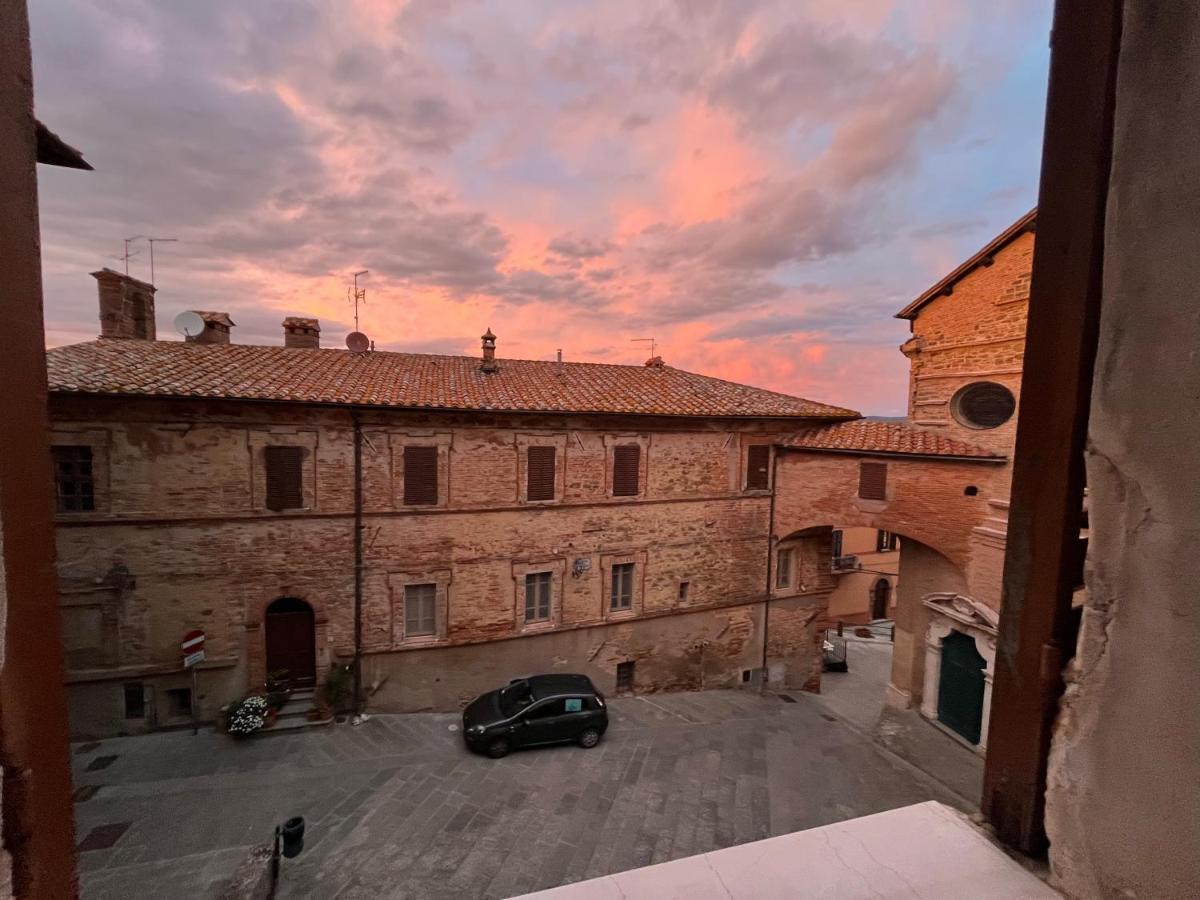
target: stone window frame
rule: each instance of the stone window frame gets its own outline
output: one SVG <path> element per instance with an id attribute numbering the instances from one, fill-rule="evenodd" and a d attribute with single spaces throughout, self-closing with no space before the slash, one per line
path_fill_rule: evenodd
<path id="1" fill-rule="evenodd" d="M 448 636 L 448 604 L 452 573 L 450 569 L 421 570 L 388 572 L 387 581 L 390 598 L 392 648 L 435 645 L 447 642 Z M 406 623 L 404 606 L 406 585 L 435 584 L 435 634 L 408 636 L 405 632 Z"/>
<path id="2" fill-rule="evenodd" d="M 646 574 L 647 550 L 633 550 L 621 553 L 603 553 L 600 558 L 602 581 L 601 604 L 602 619 L 606 621 L 641 617 L 644 610 L 644 591 Z M 614 566 L 627 563 L 634 563 L 633 593 L 630 609 L 611 610 L 612 570 Z"/>
<path id="3" fill-rule="evenodd" d="M 56 425 L 51 429 L 50 446 L 86 446 L 91 450 L 92 462 L 93 510 L 55 511 L 55 519 L 74 519 L 111 513 L 111 447 L 112 437 L 110 429 L 79 426 Z"/>
<path id="4" fill-rule="evenodd" d="M 561 505 L 565 496 L 566 455 L 568 439 L 566 432 L 548 434 L 516 433 L 514 445 L 517 456 L 517 501 L 519 505 L 534 507 Z M 555 448 L 555 497 L 549 500 L 531 500 L 527 499 L 528 448 L 533 446 L 549 446 Z"/>
<path id="5" fill-rule="evenodd" d="M 638 432 L 612 432 L 604 435 L 605 459 L 605 495 L 608 500 L 616 502 L 636 501 L 647 497 L 651 439 L 649 434 Z M 638 491 L 635 495 L 614 495 L 614 474 L 615 450 L 616 446 L 636 444 L 640 447 Z"/>
<path id="6" fill-rule="evenodd" d="M 780 543 L 775 549 L 774 570 L 772 580 L 772 592 L 794 592 L 797 586 L 798 562 L 797 545 L 792 543 Z M 780 576 L 782 569 L 780 562 L 786 553 L 789 560 L 788 576 L 786 580 L 781 580 Z"/>
<path id="7" fill-rule="evenodd" d="M 449 506 L 450 484 L 450 454 L 453 436 L 452 432 L 429 429 L 388 431 L 388 441 L 391 458 L 390 472 L 392 491 L 393 509 L 405 511 L 445 509 Z M 437 447 L 437 502 L 433 504 L 411 505 L 404 502 L 404 446 Z"/>
<path id="8" fill-rule="evenodd" d="M 774 436 L 742 435 L 738 444 L 739 450 L 735 490 L 741 494 L 751 496 L 765 496 L 771 494 L 774 487 L 775 461 L 777 450 L 774 445 L 776 440 Z M 746 486 L 749 464 L 749 449 L 752 445 L 769 445 L 767 468 L 767 486 L 763 488 L 750 488 Z"/>
<path id="9" fill-rule="evenodd" d="M 251 461 L 250 485 L 251 495 L 251 509 L 265 516 L 280 517 L 318 511 L 317 470 L 317 451 L 320 443 L 319 430 L 308 428 L 284 428 L 255 429 L 249 432 L 248 443 Z M 287 446 L 300 447 L 306 451 L 301 465 L 303 505 L 299 508 L 280 510 L 270 510 L 266 505 L 267 496 L 265 450 L 269 446 Z"/>
<path id="10" fill-rule="evenodd" d="M 562 601 L 567 563 L 566 558 L 549 558 L 532 561 L 514 561 L 511 565 L 511 572 L 514 584 L 513 622 L 515 633 L 528 633 L 553 630 L 560 627 L 562 618 Z M 549 620 L 525 621 L 526 587 L 526 574 L 551 573 L 551 599 Z"/>

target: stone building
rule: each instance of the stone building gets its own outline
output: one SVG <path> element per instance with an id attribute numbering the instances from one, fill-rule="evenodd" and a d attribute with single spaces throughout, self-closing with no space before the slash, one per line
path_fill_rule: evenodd
<path id="1" fill-rule="evenodd" d="M 845 421 L 793 436 L 779 447 L 773 539 L 785 554 L 800 546 L 810 555 L 833 543 L 835 529 L 863 528 L 897 535 L 900 547 L 894 609 L 895 645 L 888 699 L 893 706 L 918 708 L 928 718 L 946 725 L 982 752 L 986 747 L 1011 481 L 1036 212 L 1024 216 L 897 314 L 911 323 L 912 336 L 900 349 L 911 360 L 907 422 Z"/>
<path id="2" fill-rule="evenodd" d="M 829 598 L 825 618 L 828 623 L 862 624 L 892 617 L 896 608 L 896 590 L 898 585 L 899 537 L 888 531 L 858 526 L 833 529 L 831 537 L 832 568 L 836 576 L 836 585 Z"/>
<path id="3" fill-rule="evenodd" d="M 320 682 L 332 662 L 354 658 L 357 601 L 364 681 L 378 710 L 454 709 L 464 699 L 529 671 L 566 668 L 591 674 L 602 690 L 696 688 L 752 682 L 761 668 L 774 446 L 802 429 L 854 418 L 852 411 L 680 371 L 655 360 L 643 367 L 498 359 L 490 329 L 478 358 L 322 349 L 316 320 L 288 318 L 281 347 L 238 345 L 228 315 L 204 311 L 188 341 L 154 339 L 154 287 L 111 271 L 98 272 L 103 331 L 99 340 L 49 350 L 50 403 L 58 496 L 58 559 L 72 723 L 76 735 L 131 732 L 188 721 L 194 703 L 204 719 L 281 668 L 299 683 Z M 815 623 L 833 586 L 827 553 L 814 545 L 795 557 L 787 577 L 772 581 L 768 652 L 775 681 L 800 687 L 820 677 Z M 208 636 L 196 698 L 181 662 L 180 639 L 194 628 Z"/>

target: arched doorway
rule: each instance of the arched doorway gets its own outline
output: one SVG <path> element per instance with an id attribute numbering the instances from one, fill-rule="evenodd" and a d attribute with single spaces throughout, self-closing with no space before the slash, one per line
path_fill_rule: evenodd
<path id="1" fill-rule="evenodd" d="M 973 744 L 980 743 L 984 699 L 986 659 L 977 651 L 975 638 L 954 629 L 943 639 L 942 646 L 937 709 L 938 720 Z"/>
<path id="2" fill-rule="evenodd" d="M 875 583 L 872 590 L 872 607 L 871 616 L 873 620 L 884 619 L 888 617 L 891 594 L 891 582 L 885 578 L 880 578 Z"/>
<path id="3" fill-rule="evenodd" d="M 288 597 L 276 600 L 267 608 L 264 622 L 265 628 L 266 670 L 267 674 L 286 669 L 288 679 L 293 687 L 310 687 L 315 684 L 316 667 L 315 650 L 315 621 L 312 607 L 304 601 L 297 598 Z"/>

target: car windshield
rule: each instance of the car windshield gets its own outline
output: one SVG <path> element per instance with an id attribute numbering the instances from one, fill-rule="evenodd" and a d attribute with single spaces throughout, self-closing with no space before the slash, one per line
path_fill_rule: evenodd
<path id="1" fill-rule="evenodd" d="M 530 688 L 527 682 L 521 681 L 507 686 L 500 690 L 499 703 L 502 714 L 506 717 L 511 717 L 529 705 L 533 700 Z"/>

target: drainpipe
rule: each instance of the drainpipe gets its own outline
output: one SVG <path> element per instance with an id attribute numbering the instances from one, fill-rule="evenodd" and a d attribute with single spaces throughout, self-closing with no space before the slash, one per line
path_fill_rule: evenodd
<path id="1" fill-rule="evenodd" d="M 772 593 L 773 569 L 774 518 L 777 486 L 777 474 L 779 454 L 779 448 L 775 447 L 772 462 L 767 549 L 766 582 L 766 598 L 763 605 L 762 654 L 760 685 L 760 693 L 766 693 L 768 677 L 768 669 L 769 611 Z"/>
<path id="2" fill-rule="evenodd" d="M 359 416 L 356 412 L 352 414 L 353 422 L 354 487 L 353 492 L 354 514 L 354 648 L 353 671 L 353 697 L 354 715 L 359 715 L 362 711 L 362 607 L 363 585 L 363 497 L 362 474 L 362 442 L 363 438 Z"/>

